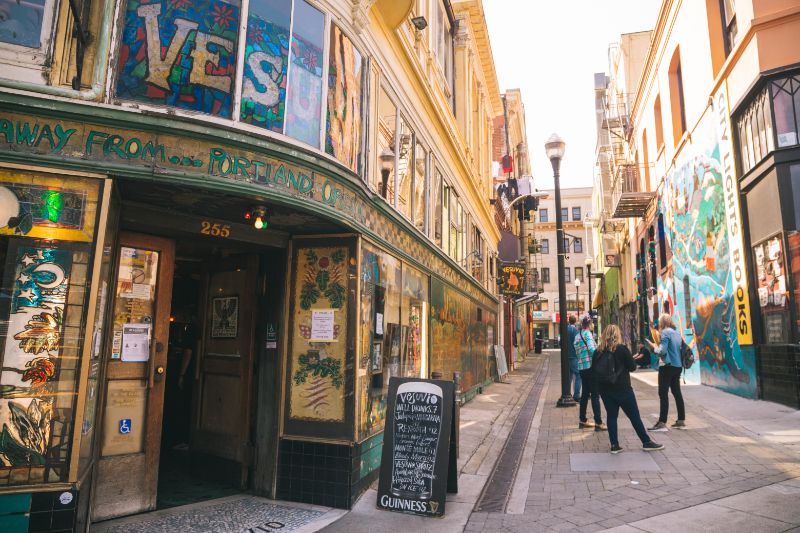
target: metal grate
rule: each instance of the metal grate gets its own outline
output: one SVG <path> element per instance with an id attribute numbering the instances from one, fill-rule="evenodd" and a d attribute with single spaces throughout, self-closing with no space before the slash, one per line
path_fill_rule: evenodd
<path id="1" fill-rule="evenodd" d="M 517 417 L 490 476 L 474 509 L 475 512 L 505 512 L 524 450 L 538 401 L 548 374 L 549 357 L 543 356 L 532 373 L 536 376 L 534 384 Z"/>

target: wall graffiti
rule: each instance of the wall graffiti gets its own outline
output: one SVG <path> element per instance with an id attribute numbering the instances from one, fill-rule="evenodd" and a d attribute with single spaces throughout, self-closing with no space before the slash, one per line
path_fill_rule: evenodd
<path id="1" fill-rule="evenodd" d="M 143 2 L 139 0 L 128 0 L 119 53 L 116 95 L 121 98 L 162 105 L 168 105 L 229 118 L 232 112 L 232 94 L 234 83 L 240 10 L 239 3 L 221 0 L 165 0 L 154 2 Z"/>
<path id="2" fill-rule="evenodd" d="M 748 397 L 756 397 L 755 358 L 752 346 L 741 346 L 736 327 L 737 315 L 734 302 L 735 288 L 729 256 L 729 234 L 724 197 L 723 171 L 720 154 L 720 141 L 712 115 L 707 114 L 693 134 L 694 146 L 692 153 L 667 176 L 661 196 L 659 208 L 665 222 L 666 236 L 672 255 L 671 264 L 666 276 L 659 280 L 659 308 L 667 301 L 678 326 L 684 332 L 691 331 L 690 340 L 699 357 L 699 370 L 691 369 L 695 375 L 699 371 L 702 382 Z"/>

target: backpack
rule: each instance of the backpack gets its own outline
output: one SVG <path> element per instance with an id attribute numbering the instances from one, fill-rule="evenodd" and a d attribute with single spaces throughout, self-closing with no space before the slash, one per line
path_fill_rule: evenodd
<path id="1" fill-rule="evenodd" d="M 597 352 L 592 364 L 592 369 L 598 381 L 601 385 L 615 385 L 619 376 L 619 371 L 616 366 L 616 361 L 613 353 L 606 350 L 601 351 L 603 352 Z"/>
<path id="2" fill-rule="evenodd" d="M 687 370 L 691 368 L 695 361 L 695 356 L 693 351 L 686 343 L 682 338 L 682 340 L 680 348 L 680 352 L 682 363 L 683 368 Z"/>

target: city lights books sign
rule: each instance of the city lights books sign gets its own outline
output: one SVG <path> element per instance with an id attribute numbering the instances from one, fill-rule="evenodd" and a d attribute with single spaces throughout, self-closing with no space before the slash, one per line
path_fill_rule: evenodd
<path id="1" fill-rule="evenodd" d="M 377 503 L 378 508 L 402 513 L 436 517 L 444 515 L 449 463 L 454 449 L 451 444 L 454 409 L 454 384 L 450 381 L 403 378 L 390 378 L 388 394 L 389 401 L 382 454 Z"/>

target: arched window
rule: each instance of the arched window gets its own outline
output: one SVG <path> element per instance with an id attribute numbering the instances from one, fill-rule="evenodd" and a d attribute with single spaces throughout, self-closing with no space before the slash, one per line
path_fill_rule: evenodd
<path id="1" fill-rule="evenodd" d="M 674 51 L 669 68 L 669 79 L 670 101 L 672 120 L 674 146 L 677 146 L 683 134 L 686 130 L 686 124 L 684 94 L 680 53 L 679 47 Z"/>

